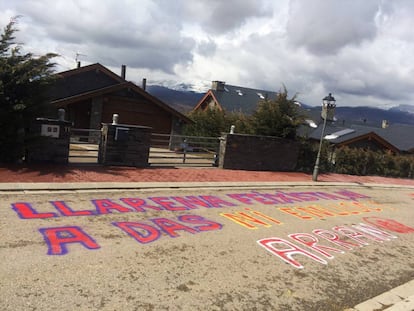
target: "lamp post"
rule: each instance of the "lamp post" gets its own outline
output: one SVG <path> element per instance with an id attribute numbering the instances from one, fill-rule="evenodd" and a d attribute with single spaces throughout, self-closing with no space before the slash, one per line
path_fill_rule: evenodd
<path id="1" fill-rule="evenodd" d="M 323 119 L 323 125 L 320 140 L 319 147 L 315 164 L 313 172 L 312 179 L 313 181 L 317 181 L 319 171 L 319 167 L 321 151 L 326 124 L 328 118 L 331 122 L 333 119 L 334 111 L 336 106 L 335 102 L 336 102 L 335 98 L 333 97 L 331 93 L 329 93 L 329 95 L 324 98 L 323 97 L 322 106 L 322 111 L 321 115 Z"/>

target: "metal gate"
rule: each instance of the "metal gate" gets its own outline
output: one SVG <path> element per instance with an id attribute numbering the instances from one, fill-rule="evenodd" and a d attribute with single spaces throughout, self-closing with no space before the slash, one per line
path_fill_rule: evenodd
<path id="1" fill-rule="evenodd" d="M 101 131 L 92 129 L 82 129 L 72 128 L 71 131 L 70 143 L 69 156 L 69 163 L 73 163 L 96 164 L 98 163 L 99 143 L 101 138 Z"/>
<path id="2" fill-rule="evenodd" d="M 153 133 L 151 137 L 151 145 L 149 157 L 149 164 L 152 166 L 182 166 L 207 167 L 216 166 L 218 159 L 219 143 L 220 141 L 218 137 L 207 137 L 189 136 L 177 135 L 159 134 Z"/>
<path id="3" fill-rule="evenodd" d="M 150 166 L 169 166 L 180 167 L 184 166 L 201 167 L 210 167 L 217 166 L 219 146 L 220 141 L 218 137 L 206 137 L 160 134 L 152 133 L 151 137 L 149 157 L 148 161 Z M 84 164 L 98 164 L 99 145 L 101 138 L 101 131 L 92 129 L 82 129 L 72 128 L 71 131 L 69 155 L 69 163 Z"/>

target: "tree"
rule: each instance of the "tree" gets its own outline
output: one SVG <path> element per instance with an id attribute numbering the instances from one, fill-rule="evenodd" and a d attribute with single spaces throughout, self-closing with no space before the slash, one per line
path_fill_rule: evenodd
<path id="1" fill-rule="evenodd" d="M 216 109 L 208 109 L 204 111 L 192 111 L 188 116 L 195 122 L 192 124 L 186 125 L 184 129 L 184 134 L 191 136 L 218 137 L 222 134 L 220 133 L 225 130 L 226 121 L 225 120 L 225 115 L 223 111 Z"/>
<path id="2" fill-rule="evenodd" d="M 45 97 L 46 91 L 52 80 L 53 69 L 55 64 L 50 60 L 58 55 L 49 53 L 39 57 L 36 57 L 31 53 L 22 54 L 20 45 L 16 43 L 14 35 L 16 31 L 16 19 L 13 19 L 4 29 L 0 41 L 0 150 L 0 163 L 9 163 L 18 161 L 23 158 L 26 144 L 30 142 L 28 130 L 31 121 L 37 117 L 43 117 L 48 110 L 47 102 Z"/>
<path id="3" fill-rule="evenodd" d="M 278 93 L 275 99 L 271 100 L 266 99 L 259 102 L 257 107 L 252 116 L 252 126 L 256 135 L 276 136 L 284 138 L 293 139 L 296 137 L 296 129 L 303 121 L 303 117 L 299 114 L 298 107 L 296 104 L 296 96 L 293 96 L 290 100 L 288 97 L 288 93 L 285 87 Z"/>
<path id="4" fill-rule="evenodd" d="M 235 132 L 239 134 L 254 134 L 254 132 L 252 127 L 251 116 L 245 115 L 244 113 L 240 112 L 232 112 L 227 114 L 226 115 L 226 126 L 225 131 L 229 131 L 232 125 L 236 126 L 235 127 Z"/>
<path id="5" fill-rule="evenodd" d="M 210 108 L 203 111 L 193 111 L 188 114 L 188 117 L 194 121 L 194 124 L 186 125 L 184 129 L 184 134 L 191 136 L 217 137 L 221 136 L 223 132 L 229 132 L 232 125 L 234 125 L 238 134 L 252 134 L 252 131 L 250 117 L 238 112 L 233 112 L 227 113 L 221 110 L 215 108 L 211 109 Z"/>

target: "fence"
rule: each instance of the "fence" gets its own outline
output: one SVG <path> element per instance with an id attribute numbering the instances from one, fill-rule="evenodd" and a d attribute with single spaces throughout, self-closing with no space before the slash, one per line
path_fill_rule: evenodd
<path id="1" fill-rule="evenodd" d="M 218 165 L 219 138 L 215 137 L 203 137 L 176 135 L 160 134 L 152 133 L 151 138 L 150 150 L 148 162 L 150 166 L 175 166 L 209 167 Z M 72 128 L 70 140 L 69 163 L 98 164 L 99 143 L 101 139 L 101 130 Z"/>
<path id="2" fill-rule="evenodd" d="M 217 164 L 217 160 L 219 148 L 219 138 L 215 137 L 207 137 L 189 136 L 177 135 L 159 134 L 153 133 L 151 139 L 151 145 L 149 159 L 149 164 L 152 166 L 200 166 L 198 167 L 214 166 Z"/>
<path id="3" fill-rule="evenodd" d="M 70 143 L 69 156 L 69 163 L 74 163 L 97 164 L 98 162 L 99 144 L 101 137 L 101 130 L 86 129 L 82 129 L 72 128 L 71 131 Z"/>

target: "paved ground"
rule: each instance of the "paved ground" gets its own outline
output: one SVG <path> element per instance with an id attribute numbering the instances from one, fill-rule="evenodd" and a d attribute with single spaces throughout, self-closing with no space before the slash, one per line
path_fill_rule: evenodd
<path id="1" fill-rule="evenodd" d="M 0 169 L 0 229 L 0 310 L 276 310 L 337 311 L 352 307 L 359 311 L 388 310 L 413 310 L 414 278 L 414 220 L 412 206 L 414 190 L 414 181 L 407 180 L 337 175 L 321 175 L 318 183 L 311 182 L 311 175 L 296 173 L 253 172 L 211 169 L 150 169 L 83 167 L 50 167 Z M 59 186 L 65 190 L 49 191 Z M 103 184 L 105 189 L 96 189 Z"/>
<path id="2" fill-rule="evenodd" d="M 51 182 L 55 183 L 62 182 L 141 182 L 240 182 L 246 181 L 265 182 L 309 182 L 312 178 L 310 174 L 291 172 L 265 172 L 234 170 L 224 170 L 216 168 L 152 168 L 140 169 L 124 167 L 82 166 L 60 166 L 48 165 L 46 166 L 31 166 L 30 168 L 22 166 L 16 166 L 4 168 L 0 168 L 0 183 L 15 182 Z M 318 180 L 322 182 L 341 182 L 372 183 L 402 185 L 414 185 L 414 179 L 408 179 L 388 178 L 373 176 L 358 176 L 338 174 L 320 174 Z"/>

